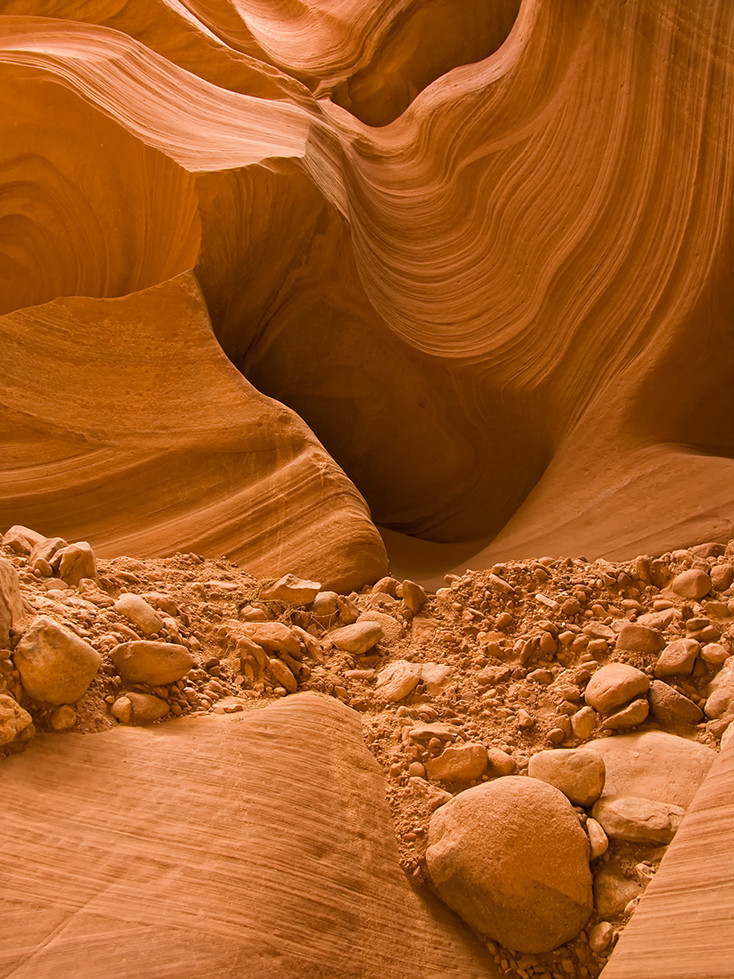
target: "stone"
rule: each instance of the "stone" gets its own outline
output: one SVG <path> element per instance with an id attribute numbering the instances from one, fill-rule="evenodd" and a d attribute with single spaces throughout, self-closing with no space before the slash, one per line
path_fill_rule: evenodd
<path id="1" fill-rule="evenodd" d="M 11 697 L 5 694 L 0 694 L 0 748 L 14 741 L 21 733 L 32 725 L 32 716 Z"/>
<path id="2" fill-rule="evenodd" d="M 593 908 L 588 839 L 570 803 L 559 790 L 539 780 L 510 775 L 463 791 L 431 816 L 426 857 L 430 877 L 441 898 L 474 929 L 509 948 L 528 953 L 546 953 L 576 936 L 588 920 Z"/>
<path id="3" fill-rule="evenodd" d="M 731 586 L 734 581 L 734 565 L 727 563 L 725 564 L 717 565 L 712 568 L 711 575 L 712 584 L 715 591 L 720 592 L 727 591 Z"/>
<path id="4" fill-rule="evenodd" d="M 661 654 L 655 667 L 655 677 L 661 677 L 672 676 L 680 674 L 689 675 L 693 670 L 695 662 L 701 648 L 700 643 L 694 639 L 684 638 L 675 640 L 667 645 Z"/>
<path id="5" fill-rule="evenodd" d="M 403 636 L 403 626 L 402 622 L 397 620 L 390 614 L 376 610 L 369 610 L 360 614 L 359 618 L 356 624 L 367 623 L 376 623 L 382 628 L 383 635 L 380 641 L 391 643 L 397 642 Z"/>
<path id="6" fill-rule="evenodd" d="M 59 537 L 54 538 L 45 538 L 35 544 L 31 550 L 29 557 L 29 564 L 33 567 L 38 558 L 50 564 L 54 561 L 55 555 L 62 549 L 67 546 L 67 541 Z"/>
<path id="7" fill-rule="evenodd" d="M 647 691 L 651 681 L 642 671 L 623 663 L 612 663 L 598 669 L 588 682 L 584 695 L 587 704 L 603 714 L 611 712 Z"/>
<path id="8" fill-rule="evenodd" d="M 575 737 L 581 740 L 587 740 L 592 734 L 597 724 L 598 716 L 592 707 L 585 706 L 571 716 L 571 724 L 573 733 Z"/>
<path id="9" fill-rule="evenodd" d="M 51 563 L 61 579 L 72 585 L 78 585 L 83 578 L 95 580 L 97 576 L 96 560 L 93 549 L 88 542 L 82 541 L 70 544 L 56 552 Z"/>
<path id="10" fill-rule="evenodd" d="M 592 817 L 588 817 L 585 824 L 585 828 L 590 841 L 590 862 L 596 859 L 607 851 L 609 843 L 608 838 L 600 823 Z"/>
<path id="11" fill-rule="evenodd" d="M 614 927 L 609 921 L 602 921 L 590 929 L 588 939 L 590 948 L 596 954 L 603 952 L 611 943 L 614 936 Z"/>
<path id="12" fill-rule="evenodd" d="M 339 613 L 339 596 L 336 592 L 330 591 L 320 591 L 314 599 L 311 605 L 312 614 L 319 618 L 325 618 L 336 617 Z"/>
<path id="13" fill-rule="evenodd" d="M 488 760 L 489 764 L 494 771 L 501 776 L 508 776 L 514 774 L 517 768 L 516 762 L 512 756 L 500 748 L 496 747 L 490 747 L 487 751 Z"/>
<path id="14" fill-rule="evenodd" d="M 600 869 L 595 876 L 593 888 L 594 892 L 594 901 L 598 916 L 606 918 L 617 918 L 623 915 L 629 902 L 639 897 L 642 892 L 642 887 L 639 881 L 631 880 L 625 876 L 615 863 Z"/>
<path id="15" fill-rule="evenodd" d="M 620 731 L 627 730 L 636 727 L 647 719 L 649 712 L 649 703 L 647 699 L 640 698 L 633 701 L 621 709 L 605 717 L 602 723 L 602 730 Z"/>
<path id="16" fill-rule="evenodd" d="M 434 737 L 444 741 L 453 741 L 458 733 L 455 727 L 441 722 L 430 722 L 417 725 L 409 730 L 408 737 L 412 740 L 420 742 L 427 742 Z"/>
<path id="17" fill-rule="evenodd" d="M 637 624 L 624 625 L 617 637 L 616 648 L 625 650 L 646 653 L 655 653 L 664 648 L 665 641 L 661 634 L 655 629 Z"/>
<path id="18" fill-rule="evenodd" d="M 265 621 L 263 622 L 248 622 L 241 624 L 241 634 L 264 649 L 269 653 L 276 653 L 283 651 L 297 659 L 302 657 L 301 645 L 298 637 L 291 628 L 282 623 L 274 621 Z"/>
<path id="19" fill-rule="evenodd" d="M 672 590 L 678 595 L 684 598 L 692 600 L 699 600 L 709 593 L 712 588 L 712 581 L 710 576 L 707 572 L 693 568 L 682 572 L 675 577 L 671 584 Z"/>
<path id="20" fill-rule="evenodd" d="M 267 587 L 261 591 L 260 598 L 265 601 L 278 601 L 298 605 L 308 605 L 312 603 L 322 588 L 320 583 L 299 578 L 290 573 L 285 575 L 273 584 Z"/>
<path id="21" fill-rule="evenodd" d="M 707 698 L 704 708 L 705 715 L 710 718 L 719 718 L 729 711 L 734 705 L 734 658 L 730 657 L 725 662 L 718 674 L 711 680 L 707 688 Z"/>
<path id="22" fill-rule="evenodd" d="M 20 590 L 20 582 L 16 571 L 12 563 L 7 559 L 0 557 L 0 648 L 11 648 L 24 619 L 24 610 Z"/>
<path id="23" fill-rule="evenodd" d="M 722 666 L 730 656 L 729 650 L 719 643 L 708 643 L 702 647 L 699 656 L 701 660 L 711 666 Z"/>
<path id="24" fill-rule="evenodd" d="M 22 525 L 14 525 L 2 536 L 2 544 L 10 548 L 16 553 L 29 555 L 34 545 L 41 543 L 45 539 L 44 535 L 38 533 Z"/>
<path id="25" fill-rule="evenodd" d="M 75 726 L 77 718 L 76 711 L 69 705 L 62 705 L 52 712 L 49 719 L 53 729 L 59 731 L 70 730 Z"/>
<path id="26" fill-rule="evenodd" d="M 488 766 L 488 759 L 486 747 L 479 743 L 465 743 L 446 748 L 440 755 L 429 760 L 425 765 L 428 776 L 434 781 L 467 782 L 480 778 Z"/>
<path id="27" fill-rule="evenodd" d="M 297 680 L 292 672 L 280 659 L 273 658 L 269 660 L 269 671 L 276 684 L 281 686 L 289 693 L 296 693 L 298 688 Z"/>
<path id="28" fill-rule="evenodd" d="M 147 636 L 160 632 L 163 627 L 163 620 L 152 606 L 139 595 L 132 593 L 122 593 L 114 604 L 115 611 L 124 616 L 135 625 Z"/>
<path id="29" fill-rule="evenodd" d="M 148 640 L 139 640 L 120 644 L 110 651 L 110 659 L 122 678 L 129 683 L 143 683 L 153 686 L 167 685 L 182 679 L 193 666 L 194 660 L 188 649 L 182 645 Z"/>
<path id="30" fill-rule="evenodd" d="M 585 748 L 600 752 L 604 758 L 606 767 L 605 794 L 635 796 L 661 802 L 667 802 L 687 808 L 717 756 L 717 752 L 702 744 L 667 732 L 649 731 L 604 738 L 588 742 Z"/>
<path id="31" fill-rule="evenodd" d="M 608 836 L 614 839 L 637 843 L 651 843 L 668 844 L 673 838 L 686 811 L 683 807 L 639 797 L 618 795 L 606 795 L 593 806 L 592 815 L 601 825 Z"/>
<path id="32" fill-rule="evenodd" d="M 46 615 L 37 616 L 24 633 L 14 653 L 14 660 L 26 692 L 35 700 L 58 705 L 75 703 L 82 697 L 96 675 L 101 663 L 101 656 L 94 648 L 68 629 Z"/>
<path id="33" fill-rule="evenodd" d="M 444 664 L 430 663 L 425 663 L 421 665 L 421 680 L 426 693 L 430 696 L 436 696 L 445 690 L 449 685 L 451 681 L 451 668 Z"/>
<path id="34" fill-rule="evenodd" d="M 656 721 L 665 726 L 675 726 L 679 724 L 697 724 L 703 719 L 703 712 L 700 707 L 687 697 L 665 682 L 656 679 L 652 683 L 649 694 L 649 702 L 652 715 Z"/>
<path id="35" fill-rule="evenodd" d="M 603 759 L 598 753 L 582 749 L 552 749 L 538 752 L 530 757 L 527 775 L 555 786 L 573 803 L 585 808 L 591 806 L 599 797 L 603 791 L 605 778 L 605 767 Z"/>
<path id="36" fill-rule="evenodd" d="M 328 633 L 328 637 L 336 648 L 357 655 L 365 654 L 383 639 L 384 633 L 382 627 L 376 622 L 361 620 Z"/>
<path id="37" fill-rule="evenodd" d="M 152 723 L 166 716 L 170 710 L 170 705 L 165 701 L 151 694 L 128 691 L 124 695 L 130 704 L 130 711 L 128 723 L 135 725 L 144 725 Z"/>
<path id="38" fill-rule="evenodd" d="M 428 600 L 428 596 L 423 587 L 407 578 L 403 583 L 403 601 L 407 609 L 414 615 L 418 614 Z"/>
<path id="39" fill-rule="evenodd" d="M 413 663 L 403 660 L 398 660 L 383 668 L 378 675 L 375 691 L 378 697 L 393 703 L 400 701 L 414 690 L 421 678 L 422 672 L 421 664 Z"/>
<path id="40" fill-rule="evenodd" d="M 386 594 L 396 599 L 399 585 L 399 581 L 391 576 L 384 576 L 373 585 L 371 590 L 373 594 L 381 593 Z"/>

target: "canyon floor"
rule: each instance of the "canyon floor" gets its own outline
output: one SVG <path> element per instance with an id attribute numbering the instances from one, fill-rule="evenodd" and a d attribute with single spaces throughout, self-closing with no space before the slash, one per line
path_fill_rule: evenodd
<path id="1" fill-rule="evenodd" d="M 289 575 L 278 582 L 258 580 L 230 561 L 185 553 L 168 558 L 96 560 L 91 548 L 17 529 L 5 534 L 2 567 L 8 649 L 1 653 L 4 805 L 1 974 L 16 977 L 56 975 L 204 975 L 361 976 L 431 975 L 536 977 L 676 976 L 669 954 L 665 966 L 625 952 L 625 935 L 646 924 L 645 889 L 669 863 L 675 874 L 677 832 L 711 768 L 734 710 L 734 678 L 728 667 L 734 634 L 734 546 L 712 543 L 624 563 L 541 557 L 453 575 L 434 594 L 391 577 L 343 596 Z M 559 787 L 574 818 L 586 831 L 594 894 L 577 934 L 549 952 L 520 952 L 468 925 L 444 906 L 430 870 L 431 820 L 456 798 L 504 780 L 508 788 L 541 782 Z M 499 870 L 498 894 L 508 873 L 515 914 L 542 928 L 563 904 L 563 885 L 533 895 L 545 856 L 531 823 L 518 838 L 520 861 Z M 570 775 L 550 763 L 574 755 L 587 765 L 591 751 L 605 760 L 606 781 L 581 766 Z M 697 855 L 697 875 L 713 860 L 730 909 L 731 880 L 715 848 Z M 99 654 L 85 678 L 72 677 L 76 642 Z M 700 918 L 711 892 L 688 881 L 686 912 Z M 733 944 L 723 935 L 718 970 L 679 975 L 728 975 Z M 653 928 L 666 927 L 666 904 L 650 897 Z M 67 683 L 87 685 L 74 703 Z M 675 950 L 677 935 L 665 933 L 665 947 Z M 719 821 L 732 814 L 718 797 Z"/>

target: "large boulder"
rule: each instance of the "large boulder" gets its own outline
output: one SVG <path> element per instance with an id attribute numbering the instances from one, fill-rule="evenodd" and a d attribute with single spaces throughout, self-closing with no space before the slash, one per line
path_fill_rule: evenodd
<path id="1" fill-rule="evenodd" d="M 19 642 L 14 654 L 14 660 L 25 689 L 32 699 L 57 705 L 75 703 L 83 696 L 96 674 L 101 663 L 101 656 L 95 649 L 78 636 L 49 617 L 41 615 L 35 618 Z"/>
<path id="2" fill-rule="evenodd" d="M 432 815 L 426 857 L 431 878 L 443 900 L 476 930 L 517 951 L 536 953 L 552 950 L 575 936 L 585 926 L 593 907 L 588 840 L 569 801 L 557 788 L 538 780 L 519 776 L 509 776 L 465 790 Z"/>
<path id="3" fill-rule="evenodd" d="M 121 643 L 111 651 L 110 658 L 121 677 L 129 683 L 144 683 L 154 686 L 158 686 L 173 683 L 182 678 L 191 668 L 194 662 L 193 657 L 186 647 L 177 644 L 145 640 Z"/>
<path id="4" fill-rule="evenodd" d="M 605 795 L 631 796 L 680 806 L 687 808 L 718 754 L 701 743 L 664 732 L 650 731 L 590 741 L 584 747 L 597 752 L 604 758 L 606 769 Z"/>

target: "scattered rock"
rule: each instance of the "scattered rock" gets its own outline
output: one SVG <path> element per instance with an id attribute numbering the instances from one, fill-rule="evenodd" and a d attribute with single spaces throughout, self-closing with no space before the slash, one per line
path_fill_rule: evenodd
<path id="1" fill-rule="evenodd" d="M 114 604 L 115 611 L 124 616 L 135 625 L 147 636 L 159 633 L 163 627 L 163 621 L 156 611 L 148 602 L 138 595 L 133 593 L 122 593 Z"/>
<path id="2" fill-rule="evenodd" d="M 606 795 L 593 806 L 592 815 L 601 825 L 609 837 L 630 842 L 668 844 L 673 838 L 686 811 L 683 807 L 639 797 L 616 795 Z"/>
<path id="3" fill-rule="evenodd" d="M 584 746 L 603 755 L 606 767 L 605 793 L 646 798 L 654 801 L 667 802 L 687 808 L 718 754 L 706 745 L 664 732 L 651 731 L 594 740 Z"/>
<path id="4" fill-rule="evenodd" d="M 451 668 L 443 664 L 429 663 L 425 663 L 421 665 L 421 680 L 424 686 L 426 693 L 430 696 L 435 696 L 439 694 L 447 688 L 451 680 Z"/>
<path id="5" fill-rule="evenodd" d="M 729 657 L 725 662 L 721 670 L 710 682 L 707 691 L 707 698 L 704 709 L 706 716 L 710 718 L 719 718 L 729 711 L 734 704 L 734 658 Z"/>
<path id="6" fill-rule="evenodd" d="M 145 640 L 138 640 L 117 645 L 110 653 L 110 659 L 122 678 L 129 683 L 144 683 L 154 687 L 173 683 L 183 678 L 193 665 L 193 657 L 186 647 L 177 644 Z"/>
<path id="7" fill-rule="evenodd" d="M 598 669 L 588 682 L 585 692 L 586 703 L 603 714 L 611 712 L 627 703 L 634 698 L 647 692 L 651 682 L 645 673 L 625 663 L 612 663 Z"/>
<path id="8" fill-rule="evenodd" d="M 292 672 L 281 660 L 273 658 L 269 660 L 269 670 L 271 675 L 277 684 L 281 686 L 289 693 L 296 693 L 298 688 L 297 680 Z"/>
<path id="9" fill-rule="evenodd" d="M 376 622 L 361 620 L 333 631 L 327 636 L 338 649 L 357 655 L 365 654 L 383 639 L 384 633 L 382 627 Z"/>
<path id="10" fill-rule="evenodd" d="M 10 744 L 24 731 L 32 726 L 32 716 L 24 709 L 11 697 L 5 694 L 0 694 L 0 747 Z"/>
<path id="11" fill-rule="evenodd" d="M 693 670 L 695 662 L 701 648 L 700 643 L 694 639 L 682 638 L 669 643 L 662 652 L 655 667 L 655 677 L 662 677 L 671 676 L 679 674 L 690 674 Z"/>
<path id="12" fill-rule="evenodd" d="M 57 731 L 70 730 L 76 725 L 77 717 L 75 710 L 69 705 L 62 705 L 52 712 L 49 719 L 52 728 Z"/>
<path id="13" fill-rule="evenodd" d="M 718 592 L 726 591 L 731 587 L 734 582 L 734 565 L 726 563 L 714 566 L 711 572 L 711 577 L 713 588 Z"/>
<path id="14" fill-rule="evenodd" d="M 78 585 L 82 578 L 97 579 L 96 559 L 92 548 L 88 542 L 81 541 L 70 544 L 58 550 L 54 555 L 52 566 L 58 573 L 62 580 L 72 585 Z"/>
<path id="15" fill-rule="evenodd" d="M 591 876 L 588 863 L 589 842 L 568 800 L 559 790 L 541 781 L 518 776 L 509 776 L 465 790 L 431 816 L 426 857 L 430 877 L 444 901 L 475 929 L 514 950 L 537 953 L 551 950 L 578 935 L 592 912 Z"/>
<path id="16" fill-rule="evenodd" d="M 681 597 L 693 600 L 698 600 L 702 598 L 710 592 L 712 587 L 712 580 L 708 573 L 698 569 L 689 569 L 678 574 L 674 579 L 671 586 L 673 591 Z"/>
<path id="17" fill-rule="evenodd" d="M 589 935 L 589 945 L 593 952 L 598 954 L 604 951 L 611 943 L 614 936 L 614 927 L 609 921 L 601 921 L 590 930 Z"/>
<path id="18" fill-rule="evenodd" d="M 600 823 L 592 817 L 588 817 L 585 824 L 585 828 L 590 841 L 590 861 L 593 861 L 606 852 L 609 844 L 608 838 Z"/>
<path id="19" fill-rule="evenodd" d="M 269 653 L 277 653 L 282 651 L 298 659 L 302 657 L 300 641 L 297 635 L 285 624 L 275 621 L 241 623 L 242 634 L 261 647 Z"/>
<path id="20" fill-rule="evenodd" d="M 598 718 L 596 711 L 590 706 L 585 706 L 571 716 L 571 724 L 574 736 L 582 740 L 587 740 L 592 734 L 596 726 Z"/>
<path id="21" fill-rule="evenodd" d="M 518 767 L 512 755 L 497 747 L 490 747 L 487 752 L 488 760 L 490 766 L 499 776 L 506 776 L 513 775 Z"/>
<path id="22" fill-rule="evenodd" d="M 703 717 L 703 712 L 699 706 L 665 682 L 656 679 L 652 683 L 649 695 L 650 710 L 654 718 L 661 724 L 665 726 L 675 726 L 679 724 L 686 724 L 690 725 L 699 723 Z"/>
<path id="23" fill-rule="evenodd" d="M 24 688 L 34 700 L 54 704 L 73 704 L 81 698 L 96 675 L 101 663 L 101 657 L 95 649 L 72 632 L 47 616 L 43 615 L 35 618 L 19 642 L 14 655 L 15 665 L 19 671 Z"/>
<path id="24" fill-rule="evenodd" d="M 430 760 L 426 763 L 426 772 L 433 781 L 463 782 L 469 782 L 481 777 L 488 765 L 487 751 L 484 745 L 475 743 L 466 743 L 446 748 L 439 756 Z"/>
<path id="25" fill-rule="evenodd" d="M 543 781 L 555 786 L 573 803 L 583 807 L 591 806 L 600 796 L 604 788 L 605 768 L 603 758 L 598 753 L 582 749 L 553 749 L 538 752 L 530 758 L 528 769 L 529 776 Z"/>
<path id="26" fill-rule="evenodd" d="M 298 605 L 307 605 L 314 601 L 321 589 L 321 584 L 313 581 L 303 580 L 289 573 L 280 578 L 277 582 L 261 591 L 260 598 L 265 601 L 278 601 Z"/>
<path id="27" fill-rule="evenodd" d="M 724 646 L 718 643 L 708 643 L 700 650 L 699 657 L 702 661 L 711 666 L 720 666 L 724 664 L 731 654 Z"/>
<path id="28" fill-rule="evenodd" d="M 361 613 L 356 625 L 363 623 L 375 623 L 381 627 L 383 635 L 379 641 L 383 641 L 387 643 L 393 643 L 398 641 L 403 634 L 403 629 L 402 624 L 389 614 L 375 610 L 370 610 Z"/>
<path id="29" fill-rule="evenodd" d="M 656 653 L 663 649 L 665 642 L 661 634 L 657 630 L 636 624 L 624 625 L 618 635 L 616 646 L 620 649 L 645 653 Z"/>
<path id="30" fill-rule="evenodd" d="M 428 597 L 424 589 L 418 584 L 408 579 L 403 582 L 403 601 L 410 612 L 415 616 L 419 612 L 428 600 Z"/>
<path id="31" fill-rule="evenodd" d="M 644 697 L 633 701 L 623 708 L 607 716 L 602 722 L 602 730 L 620 731 L 632 729 L 645 721 L 649 712 L 649 702 Z"/>
<path id="32" fill-rule="evenodd" d="M 12 642 L 15 638 L 13 634 L 20 630 L 24 615 L 23 605 L 20 590 L 20 582 L 16 571 L 11 562 L 4 558 L 0 558 L 0 648 L 11 648 Z"/>
<path id="33" fill-rule="evenodd" d="M 135 725 L 143 725 L 152 723 L 166 716 L 170 710 L 169 703 L 151 694 L 128 691 L 116 701 L 111 710 L 112 714 L 123 723 Z"/>
<path id="34" fill-rule="evenodd" d="M 378 697 L 393 703 L 400 701 L 411 693 L 421 679 L 422 671 L 421 664 L 413 663 L 403 660 L 398 660 L 388 665 L 379 673 L 375 690 Z"/>
<path id="35" fill-rule="evenodd" d="M 642 889 L 640 882 L 625 877 L 620 868 L 613 864 L 601 869 L 595 876 L 593 888 L 594 892 L 594 903 L 599 916 L 605 918 L 618 918 L 623 915 L 628 904 L 640 896 Z"/>
<path id="36" fill-rule="evenodd" d="M 7 530 L 2 539 L 2 544 L 11 548 L 15 553 L 29 555 L 34 545 L 39 544 L 45 539 L 43 535 L 36 532 L 31 529 L 21 525 L 14 525 Z"/>

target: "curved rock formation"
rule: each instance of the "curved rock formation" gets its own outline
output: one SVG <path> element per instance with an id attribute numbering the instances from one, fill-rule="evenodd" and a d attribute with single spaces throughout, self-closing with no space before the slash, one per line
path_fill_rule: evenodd
<path id="1" fill-rule="evenodd" d="M 179 543 L 251 558 L 254 570 L 291 571 L 355 584 L 385 572 L 385 553 L 359 493 L 364 493 L 375 521 L 393 531 L 445 546 L 425 557 L 408 543 L 408 565 L 445 570 L 459 543 L 474 566 L 542 551 L 625 557 L 733 534 L 734 484 L 730 243 L 734 11 L 725 0 L 633 0 L 621 6 L 611 0 L 499 0 L 484 11 L 466 3 L 358 0 L 287 2 L 53 0 L 37 18 L 32 0 L 7 0 L 0 19 L 3 137 L 0 153 L 0 308 L 28 331 L 63 304 L 79 362 L 95 362 L 94 316 L 113 299 L 148 304 L 151 337 L 163 292 L 198 282 L 215 335 L 232 362 L 258 390 L 295 410 L 313 431 L 284 436 L 283 456 L 259 469 L 255 452 L 231 457 L 214 438 L 208 458 L 188 453 L 191 418 L 168 430 L 191 486 L 180 492 L 142 463 L 138 483 L 129 449 L 112 420 L 99 435 L 99 401 L 63 403 L 79 429 L 43 405 L 17 405 L 26 371 L 28 399 L 39 398 L 31 364 L 17 369 L 3 422 L 4 460 L 34 442 L 34 465 L 3 463 L 3 510 L 9 518 L 75 536 L 76 517 L 61 518 L 70 485 L 100 506 L 83 531 L 98 546 L 159 553 Z M 56 479 L 87 455 L 94 429 L 106 448 L 103 467 Z M 281 407 L 262 401 L 239 416 L 243 445 L 261 409 L 285 420 Z M 125 506 L 101 502 L 125 472 Z M 167 356 L 183 364 L 185 352 L 169 337 Z M 86 383 L 102 391 L 111 362 Z M 216 385 L 235 383 L 221 361 Z M 319 442 L 359 488 L 349 487 Z M 305 467 L 294 477 L 290 461 L 297 456 Z"/>
<path id="2" fill-rule="evenodd" d="M 283 704 L 247 715 L 191 719 L 150 731 L 126 728 L 81 738 L 40 737 L 25 755 L 6 760 L 3 773 L 5 824 L 0 936 L 0 972 L 24 978 L 68 974 L 90 976 L 113 971 L 120 976 L 153 975 L 280 977 L 286 979 L 325 975 L 483 979 L 501 974 L 484 949 L 447 910 L 416 895 L 400 868 L 381 773 L 362 741 L 358 714 L 332 700 L 304 693 Z M 52 835 L 46 817 L 51 810 L 59 821 Z"/>

